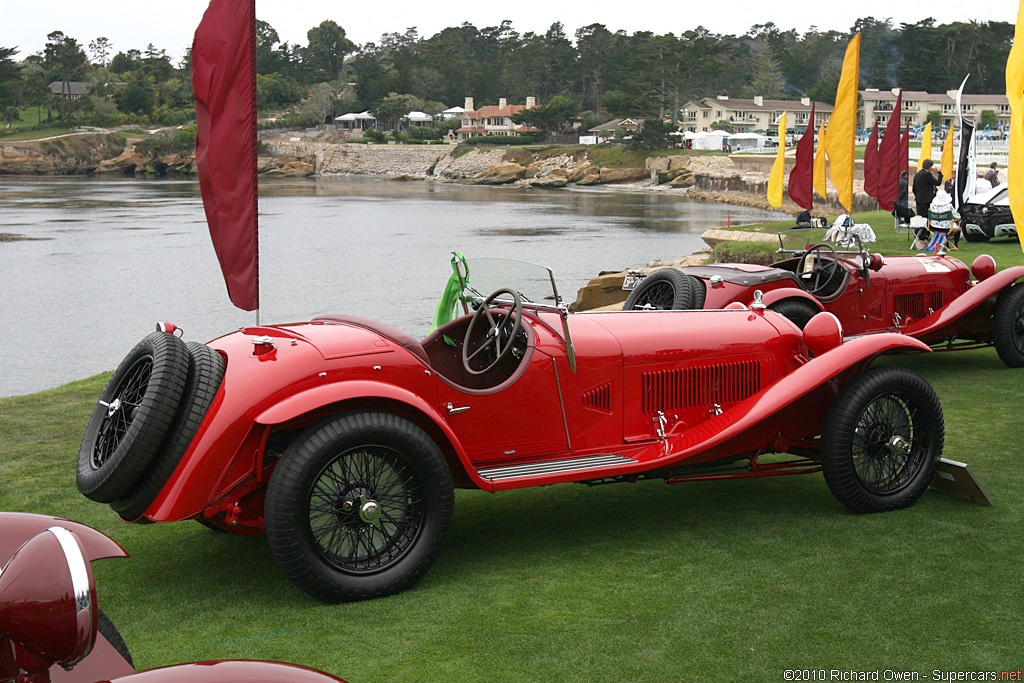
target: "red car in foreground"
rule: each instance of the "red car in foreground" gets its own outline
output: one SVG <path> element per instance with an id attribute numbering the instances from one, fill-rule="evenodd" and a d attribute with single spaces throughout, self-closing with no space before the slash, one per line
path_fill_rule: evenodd
<path id="1" fill-rule="evenodd" d="M 338 683 L 341 679 L 296 665 L 253 661 L 215 661 L 173 666 L 136 673 L 127 646 L 117 629 L 98 608 L 91 561 L 103 558 L 128 556 L 120 546 L 105 535 L 83 524 L 53 517 L 21 513 L 0 513 L 0 680 L 22 683 L 99 683 L 112 680 L 127 683 Z"/>
<path id="2" fill-rule="evenodd" d="M 197 521 L 241 535 L 266 534 L 274 558 L 294 583 L 321 601 L 352 600 L 387 595 L 412 586 L 441 551 L 452 521 L 455 487 L 497 491 L 568 482 L 595 484 L 654 478 L 675 482 L 822 471 L 836 498 L 858 513 L 891 510 L 912 504 L 927 486 L 943 449 L 943 418 L 938 399 L 923 378 L 901 367 L 869 367 L 880 354 L 894 349 L 927 351 L 927 345 L 902 334 L 878 334 L 844 342 L 833 315 L 816 315 L 803 330 L 761 304 L 711 311 L 569 313 L 559 296 L 550 269 L 500 259 L 452 260 L 455 267 L 437 330 L 421 340 L 383 323 L 353 315 L 332 315 L 305 322 L 247 328 L 200 345 L 159 330 L 143 339 L 114 372 L 89 421 L 78 460 L 77 480 L 82 494 L 109 505 L 128 522 Z M 443 315 L 458 300 L 459 315 Z"/>
<path id="3" fill-rule="evenodd" d="M 1024 286 L 1014 284 L 1024 276 L 1024 265 L 997 272 L 995 260 L 989 255 L 978 256 L 969 269 L 962 261 L 943 255 L 883 256 L 863 250 L 839 251 L 825 242 L 799 251 L 779 250 L 787 257 L 769 266 L 742 264 L 712 264 L 654 271 L 647 276 L 631 271 L 623 287 L 632 290 L 623 307 L 628 310 L 705 309 L 724 308 L 732 302 L 753 303 L 757 291 L 762 292 L 761 302 L 803 327 L 821 310 L 837 316 L 847 337 L 885 332 L 899 332 L 932 345 L 944 345 L 946 350 L 994 346 L 1003 362 L 1010 367 L 1024 367 Z"/>

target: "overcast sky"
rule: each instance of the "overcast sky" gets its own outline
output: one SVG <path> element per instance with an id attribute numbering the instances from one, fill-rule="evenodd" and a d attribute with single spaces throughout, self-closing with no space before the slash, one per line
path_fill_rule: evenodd
<path id="1" fill-rule="evenodd" d="M 650 2 L 639 5 L 601 0 L 586 2 L 552 2 L 545 0 L 519 0 L 508 5 L 498 2 L 435 2 L 420 0 L 394 0 L 378 3 L 313 0 L 258 0 L 256 16 L 274 26 L 283 41 L 307 45 L 306 30 L 330 18 L 344 28 L 354 43 L 376 42 L 384 32 L 402 32 L 413 26 L 426 38 L 447 27 L 469 22 L 482 29 L 510 18 L 516 31 L 542 33 L 555 21 L 561 21 L 570 37 L 578 27 L 600 22 L 612 30 L 678 33 L 702 25 L 717 34 L 743 34 L 752 25 L 772 21 L 781 28 L 805 31 L 813 25 L 821 29 L 848 30 L 858 17 L 891 18 L 894 24 L 913 23 L 931 16 L 941 23 L 975 20 L 1015 22 L 1018 3 L 1008 0 L 920 0 L 899 2 L 866 0 L 860 2 L 735 0 L 723 2 Z M 156 2 L 149 0 L 51 0 L 38 4 L 16 0 L 0 0 L 0 47 L 19 47 L 18 59 L 42 50 L 48 33 L 59 29 L 86 47 L 92 39 L 105 35 L 111 42 L 115 52 L 145 48 L 150 42 L 176 59 L 185 53 L 209 0 L 183 0 Z"/>

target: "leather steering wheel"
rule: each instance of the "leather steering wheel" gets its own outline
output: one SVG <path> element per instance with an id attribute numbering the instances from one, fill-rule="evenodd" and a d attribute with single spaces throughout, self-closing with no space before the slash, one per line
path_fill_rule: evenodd
<path id="1" fill-rule="evenodd" d="M 462 346 L 462 360 L 465 370 L 472 375 L 481 375 L 492 370 L 511 353 L 516 338 L 523 326 L 522 317 L 522 301 L 518 292 L 510 288 L 502 288 L 494 292 L 484 300 L 476 310 L 469 324 Z M 481 369 L 474 369 L 470 363 L 488 349 L 493 350 L 494 358 Z M 504 309 L 493 305 L 494 300 L 504 294 L 512 295 L 513 301 L 511 309 Z M 470 342 L 475 339 L 482 339 L 475 349 L 470 353 Z M 486 319 L 487 330 L 481 334 L 477 327 Z"/>
<path id="2" fill-rule="evenodd" d="M 808 249 L 801 258 L 797 266 L 797 275 L 807 292 L 813 295 L 818 295 L 826 289 L 839 267 L 836 251 L 831 245 L 824 243 L 818 243 Z M 806 271 L 808 260 L 813 254 L 813 259 L 810 273 Z M 830 251 L 830 258 L 822 259 L 822 250 Z"/>

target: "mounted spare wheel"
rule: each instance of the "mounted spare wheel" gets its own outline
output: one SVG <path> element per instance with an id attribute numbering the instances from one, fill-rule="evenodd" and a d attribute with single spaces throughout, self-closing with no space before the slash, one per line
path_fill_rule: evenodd
<path id="1" fill-rule="evenodd" d="M 153 460 L 151 465 L 142 475 L 137 483 L 127 494 L 112 501 L 110 505 L 125 521 L 133 521 L 141 516 L 157 496 L 178 465 L 189 446 L 213 401 L 222 382 L 225 371 L 225 362 L 217 352 L 204 344 L 189 341 L 186 345 L 190 360 L 187 381 L 174 422 L 169 431 L 164 443 Z"/>
<path id="2" fill-rule="evenodd" d="M 697 299 L 695 288 L 700 287 L 703 294 L 703 284 L 690 276 L 674 268 L 662 268 L 645 277 L 629 295 L 622 310 L 694 310 Z"/>
<path id="3" fill-rule="evenodd" d="M 180 339 L 165 332 L 153 332 L 141 340 L 123 360 L 104 389 L 89 421 L 80 450 L 77 466 L 77 484 L 81 493 L 96 502 L 109 502 L 126 493 L 138 481 L 156 455 L 169 431 L 185 388 L 189 365 L 188 349 Z"/>

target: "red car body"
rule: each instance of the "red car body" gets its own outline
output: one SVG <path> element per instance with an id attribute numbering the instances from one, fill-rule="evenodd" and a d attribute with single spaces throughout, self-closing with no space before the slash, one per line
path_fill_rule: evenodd
<path id="1" fill-rule="evenodd" d="M 0 680 L 17 680 L 21 683 L 99 683 L 111 680 L 127 683 L 325 683 L 341 681 L 333 676 L 295 665 L 252 661 L 213 661 L 172 666 L 136 673 L 132 665 L 101 632 L 96 632 L 95 585 L 87 563 L 103 558 L 128 556 L 114 540 L 87 526 L 70 520 L 35 514 L 0 512 L 0 609 Z M 78 548 L 82 562 L 78 567 L 67 561 L 56 538 L 61 531 L 65 543 Z M 55 652 L 73 652 L 77 661 L 66 669 L 53 659 Z M 80 644 L 68 643 L 72 636 L 65 626 L 76 621 Z M 79 586 L 71 576 L 83 580 Z"/>
<path id="2" fill-rule="evenodd" d="M 167 523 L 195 518 L 237 534 L 267 534 L 276 558 L 296 584 L 323 600 L 356 599 L 402 590 L 429 565 L 441 539 L 422 562 L 392 581 L 401 564 L 374 560 L 372 551 L 416 556 L 418 545 L 395 549 L 401 538 L 433 533 L 433 514 L 442 538 L 451 512 L 451 486 L 495 491 L 568 482 L 601 483 L 655 477 L 668 481 L 820 471 L 823 432 L 829 431 L 829 409 L 838 394 L 865 372 L 877 355 L 893 350 L 928 350 L 924 343 L 898 334 L 873 335 L 844 343 L 833 319 L 825 315 L 803 332 L 782 316 L 758 306 L 709 311 L 570 313 L 551 305 L 500 301 L 479 303 L 475 313 L 456 318 L 421 341 L 393 327 L 358 316 L 328 316 L 308 322 L 247 328 L 208 342 L 224 363 L 223 379 L 180 459 L 151 501 L 125 520 Z M 386 460 L 388 477 L 396 458 L 419 494 L 402 490 L 393 528 L 382 520 L 369 477 L 330 468 Z M 933 426 L 915 423 L 913 441 L 936 460 L 941 449 L 941 412 L 935 399 Z M 328 522 L 339 526 L 332 533 L 353 538 L 342 555 L 306 537 Z M 510 355 L 479 374 L 464 359 L 484 350 L 492 339 Z M 105 421 L 116 403 L 120 370 L 105 392 L 92 421 Z M 92 430 L 84 442 L 78 469 L 97 468 Z M 500 320 L 481 336 L 472 332 L 477 319 Z M 766 462 L 768 453 L 797 454 L 785 462 Z M 325 476 L 338 495 L 316 491 Z M 862 511 L 903 506 L 880 500 Z M 415 498 L 427 500 L 425 512 L 405 503 Z M 416 468 L 422 459 L 433 463 L 427 475 Z M 336 590 L 328 585 L 339 574 L 344 585 Z M 370 435 L 346 441 L 353 430 Z M 735 469 L 711 469 L 743 460 Z M 439 499 L 440 513 L 429 507 Z"/>

